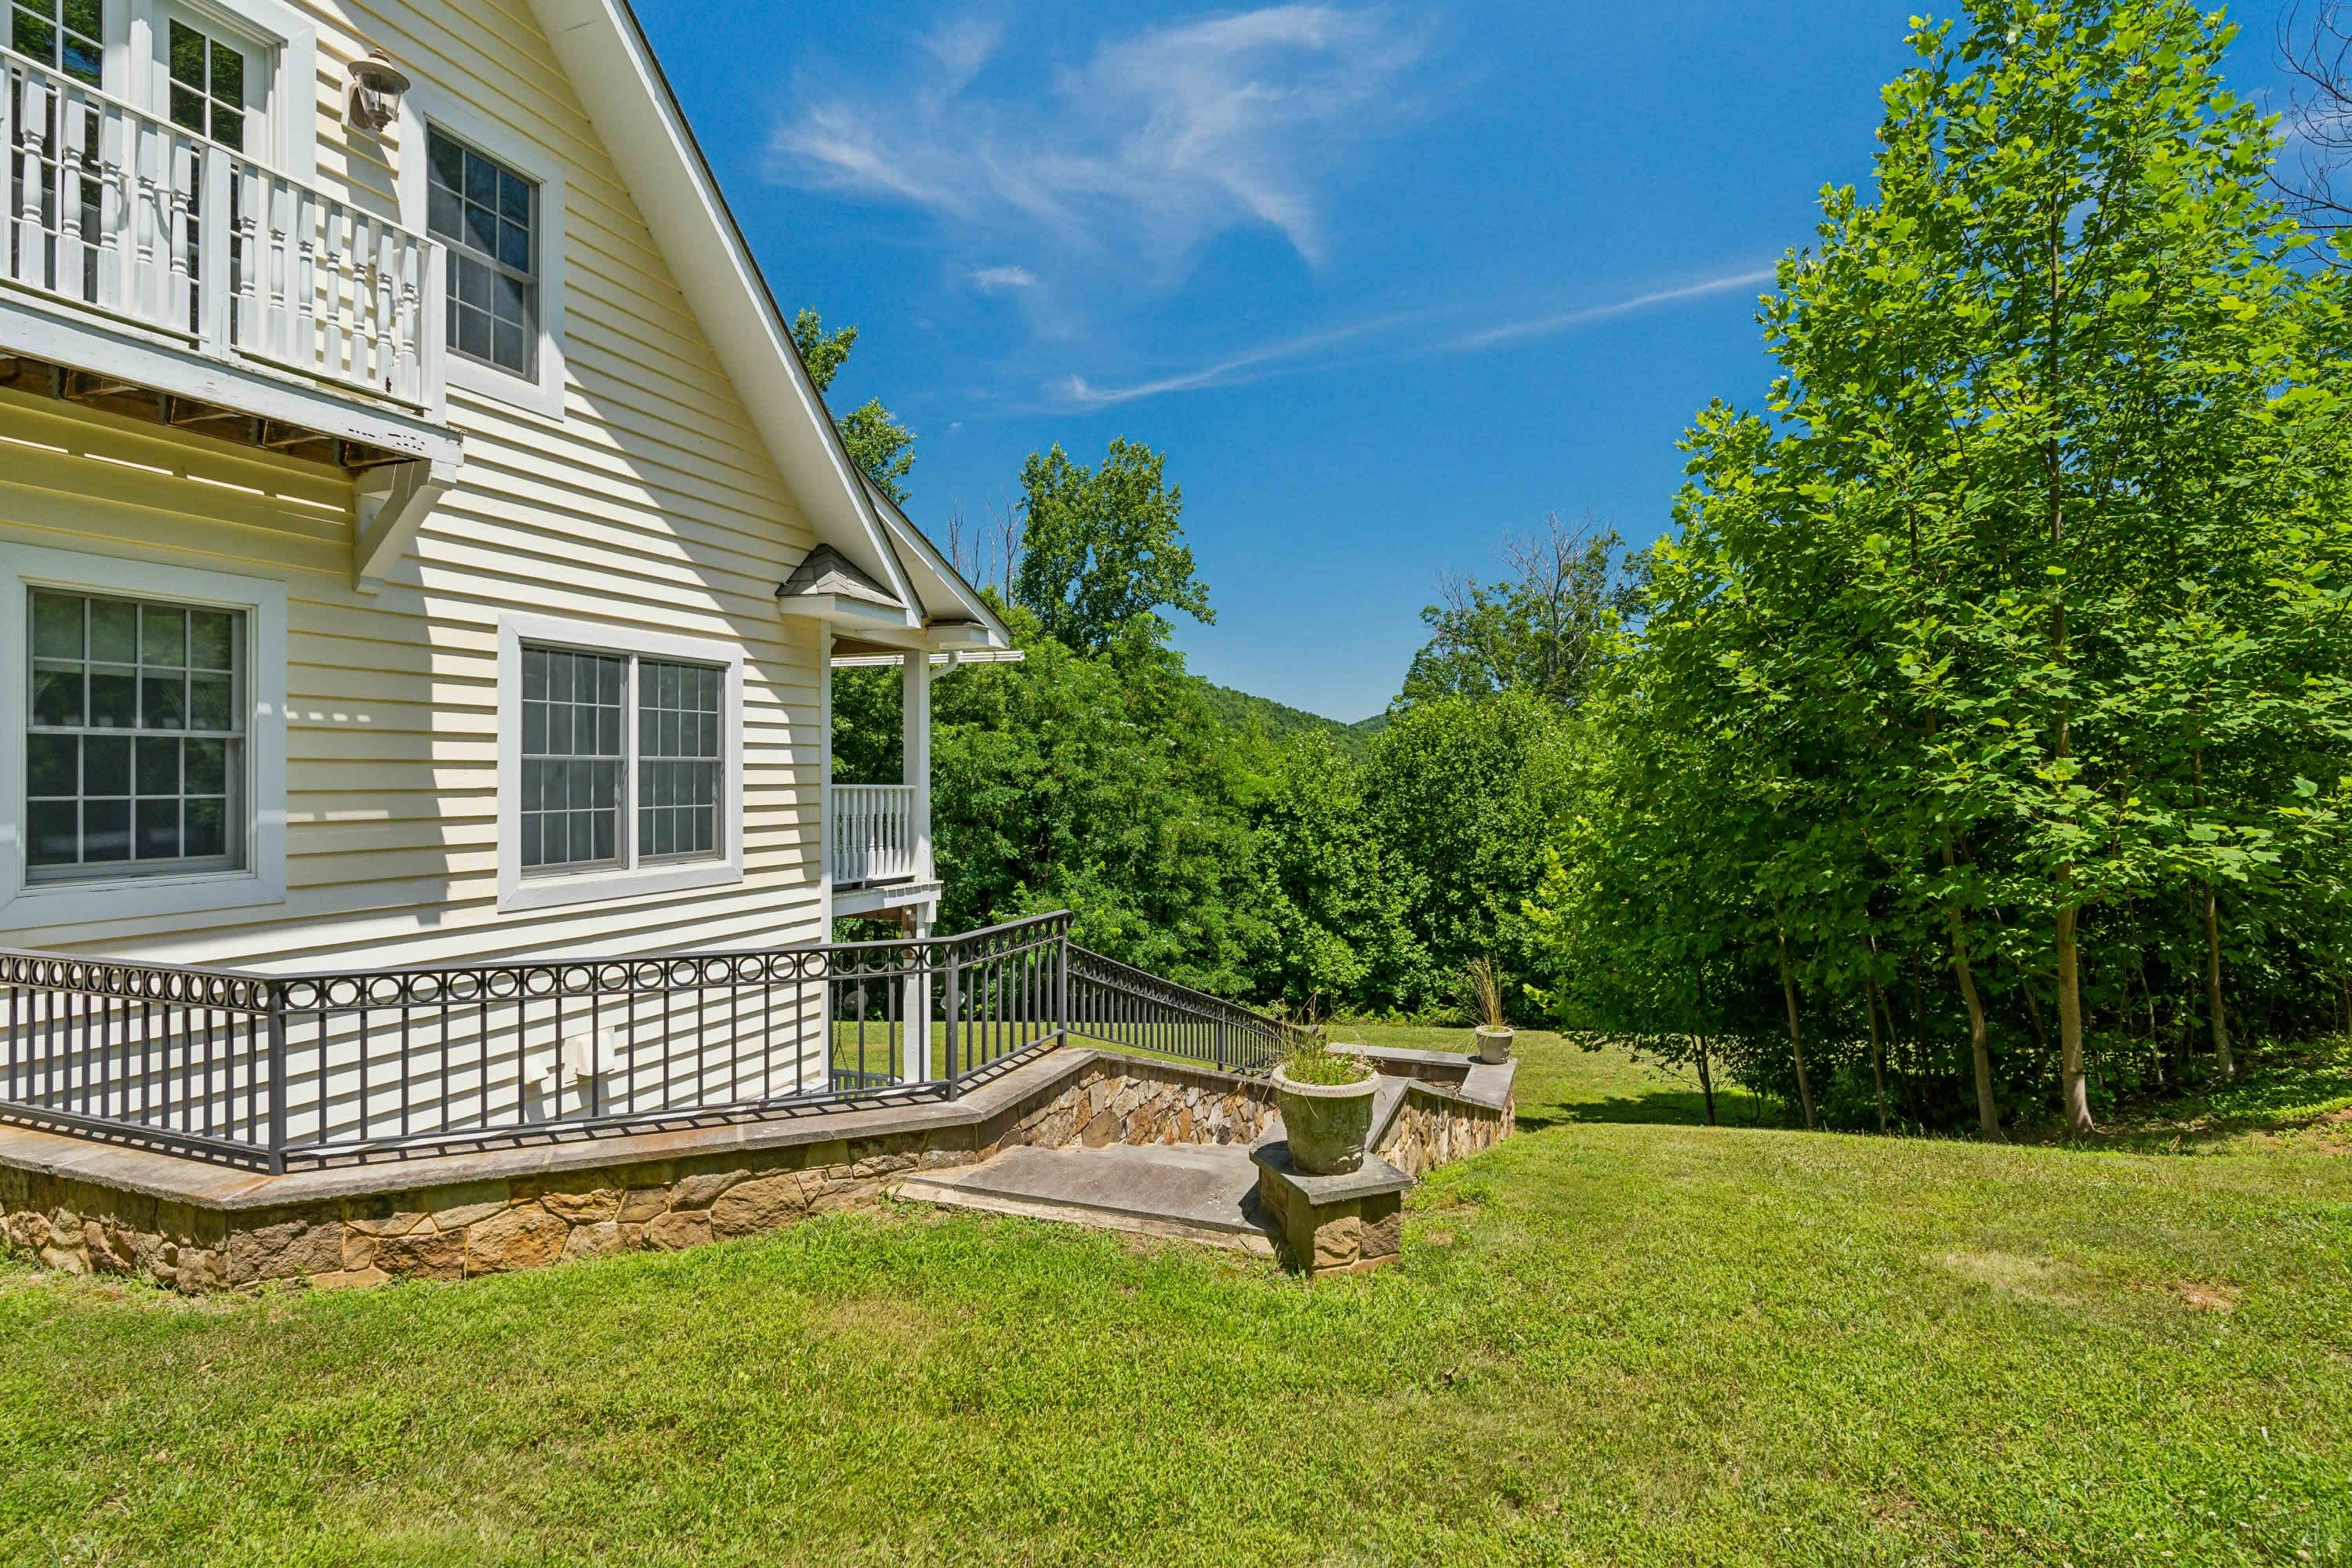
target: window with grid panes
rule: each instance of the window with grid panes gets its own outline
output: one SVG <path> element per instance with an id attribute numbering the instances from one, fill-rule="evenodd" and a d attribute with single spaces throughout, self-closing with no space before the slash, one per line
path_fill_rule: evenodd
<path id="1" fill-rule="evenodd" d="M 638 662 L 637 845 L 640 860 L 709 856 L 718 852 L 721 763 L 720 705 L 722 672 L 713 668 L 643 659 Z"/>
<path id="2" fill-rule="evenodd" d="M 176 18 L 168 20 L 169 113 L 173 123 L 236 149 L 243 150 L 246 118 L 246 53 L 240 48 L 215 38 Z"/>
<path id="3" fill-rule="evenodd" d="M 16 52 L 95 88 L 101 85 L 104 13 L 101 0 L 9 0 L 9 47 Z"/>
<path id="4" fill-rule="evenodd" d="M 610 866 L 620 862 L 621 788 L 625 760 L 624 723 L 628 660 L 621 657 L 556 648 L 527 647 L 522 652 L 522 731 L 520 817 L 522 867 L 527 870 Z"/>
<path id="5" fill-rule="evenodd" d="M 517 172 L 435 129 L 427 127 L 427 218 L 429 233 L 447 245 L 447 345 L 451 350 L 531 380 L 537 376 L 538 323 L 537 255 L 537 186 Z"/>
<path id="6" fill-rule="evenodd" d="M 35 588 L 30 595 L 30 679 L 26 773 L 27 873 L 36 881 L 235 868 L 243 864 L 244 621 L 239 612 Z"/>
<path id="7" fill-rule="evenodd" d="M 715 668 L 625 655 L 527 645 L 521 648 L 520 860 L 525 873 L 719 858 L 723 853 L 719 811 L 723 792 L 722 671 Z M 622 837 L 623 814 L 632 809 L 622 784 L 635 780 L 635 844 Z M 633 691 L 635 722 L 625 724 Z"/>

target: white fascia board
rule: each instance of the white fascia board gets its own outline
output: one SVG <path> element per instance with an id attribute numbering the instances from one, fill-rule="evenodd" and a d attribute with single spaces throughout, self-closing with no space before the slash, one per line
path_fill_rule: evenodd
<path id="1" fill-rule="evenodd" d="M 778 599 L 779 612 L 786 616 L 822 621 L 863 637 L 912 643 L 921 640 L 922 629 L 912 614 L 836 595 L 796 595 Z"/>
<path id="2" fill-rule="evenodd" d="M 932 667 L 949 668 L 978 664 L 1004 664 L 1024 662 L 1025 652 L 1018 648 L 964 649 L 933 652 L 928 654 L 928 662 Z M 887 654 L 836 655 L 829 660 L 833 668 L 895 668 L 901 664 L 905 656 Z"/>
<path id="3" fill-rule="evenodd" d="M 532 0 L 535 15 L 764 445 L 814 531 L 912 604 L 918 601 L 826 409 L 808 377 L 787 328 L 644 34 L 624 0 Z"/>

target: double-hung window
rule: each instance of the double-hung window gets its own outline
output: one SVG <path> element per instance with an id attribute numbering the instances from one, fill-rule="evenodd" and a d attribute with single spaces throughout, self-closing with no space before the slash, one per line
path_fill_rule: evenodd
<path id="1" fill-rule="evenodd" d="M 287 702 L 286 588 L 278 582 L 184 565 L 0 542 L 0 928 L 27 930 L 263 906 L 285 900 Z"/>
<path id="2" fill-rule="evenodd" d="M 447 257 L 447 345 L 456 353 L 530 381 L 538 378 L 539 309 L 537 225 L 539 198 L 535 184 L 510 167 L 434 127 L 427 130 L 426 217 L 430 235 L 444 243 Z"/>
<path id="3" fill-rule="evenodd" d="M 33 882 L 236 869 L 245 863 L 246 635 L 242 613 L 226 609 L 35 587 L 29 591 L 26 768 L 26 876 Z"/>
<path id="4" fill-rule="evenodd" d="M 636 653 L 521 642 L 518 648 L 520 676 L 516 860 L 523 876 L 719 861 L 729 854 L 726 696 L 730 671 L 720 665 Z"/>

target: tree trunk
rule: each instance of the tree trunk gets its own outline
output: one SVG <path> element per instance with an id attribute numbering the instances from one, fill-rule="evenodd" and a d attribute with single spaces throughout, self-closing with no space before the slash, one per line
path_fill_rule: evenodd
<path id="1" fill-rule="evenodd" d="M 2223 1001 L 2221 957 L 2218 926 L 2218 900 L 2215 886 L 2209 880 L 2202 883 L 2201 918 L 2206 943 L 2208 1003 L 2211 1036 L 2220 1068 L 2226 1077 L 2234 1077 L 2235 1068 Z M 2192 751 L 2193 805 L 2201 814 L 2205 802 L 2202 780 L 2201 750 Z"/>
<path id="2" fill-rule="evenodd" d="M 1962 920 L 1957 905 L 1946 905 L 1954 966 L 1969 1019 L 1973 1068 L 1981 1136 L 1998 1142 L 2002 1136 L 1997 1111 L 1990 1058 L 1989 1037 L 1982 1005 L 1973 980 Z M 1954 868 L 1954 858 L 1948 844 L 1943 847 L 1943 862 L 1948 872 Z"/>
<path id="3" fill-rule="evenodd" d="M 1910 973 L 1913 1006 L 1913 1070 L 1903 1075 L 1906 1110 L 1913 1121 L 1924 1121 L 1919 1104 L 1918 1076 L 1928 1071 L 1924 997 L 1925 986 L 1918 969 L 1915 964 Z"/>
<path id="4" fill-rule="evenodd" d="M 1876 983 L 1874 978 L 1867 983 L 1865 1004 L 1868 1014 L 1873 1070 L 1879 1129 L 1884 1135 L 1889 1129 L 1879 1020 L 1879 995 Z M 1888 1027 L 1893 1029 L 1891 1011 L 1888 1015 Z"/>
<path id="5" fill-rule="evenodd" d="M 1780 900 L 1775 897 L 1775 910 L 1780 969 L 1795 1070 L 1805 1125 L 1808 1131 L 1815 1130 L 1815 1116 L 1801 1042 L 1797 997 L 1789 957 L 1785 929 L 1781 920 Z"/>
<path id="6" fill-rule="evenodd" d="M 2210 882 L 2202 886 L 2201 915 L 2206 942 L 2206 969 L 2207 994 L 2210 1031 L 2219 1067 L 2225 1076 L 2235 1077 L 2235 1067 L 2223 1002 L 2222 963 L 2218 927 L 2217 891 Z"/>
<path id="7" fill-rule="evenodd" d="M 2059 906 L 2055 930 L 2063 1110 L 2071 1134 L 2086 1137 L 2095 1130 L 2087 1097 L 2087 1080 L 2084 1068 L 2076 935 L 2078 906 L 2069 900 Z"/>
<path id="8" fill-rule="evenodd" d="M 2093 1131 L 2083 1066 L 2083 1046 L 2076 931 L 2079 905 L 2073 893 L 2071 862 L 2056 868 L 2058 908 L 2054 934 L 2060 1023 L 2063 1100 L 2070 1130 L 2078 1136 Z M 2053 389 L 2063 372 L 2061 338 L 2065 301 L 2063 249 L 2066 216 L 2065 206 L 2053 202 L 2044 209 L 2048 261 L 2048 358 L 2044 366 L 2045 408 L 2054 405 Z M 2044 443 L 2045 491 L 2050 547 L 2063 574 L 2065 541 L 2063 471 L 2061 440 L 2054 429 Z M 2065 576 L 2054 577 L 2052 623 L 2053 663 L 2063 670 L 2070 665 Z M 2070 700 L 2062 693 L 2056 704 L 2053 755 L 2062 763 L 2071 755 Z"/>
<path id="9" fill-rule="evenodd" d="M 2163 1055 L 2158 1032 L 2156 1000 L 2147 977 L 2145 961 L 2143 956 L 2137 963 L 2137 973 L 2142 984 L 2147 1016 L 2147 1036 L 2151 1050 L 2151 1064 L 2154 1071 L 2155 1086 L 2160 1090 L 2163 1086 Z"/>
<path id="10" fill-rule="evenodd" d="M 1706 1125 L 1713 1127 L 1718 1124 L 1705 1036 L 1693 1036 L 1697 1070 L 1703 1092 Z"/>

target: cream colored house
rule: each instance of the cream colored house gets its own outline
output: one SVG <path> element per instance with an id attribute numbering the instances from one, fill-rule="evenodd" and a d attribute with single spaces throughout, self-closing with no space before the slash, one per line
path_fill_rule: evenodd
<path id="1" fill-rule="evenodd" d="M 825 941 L 834 914 L 892 911 L 926 928 L 936 908 L 927 786 L 931 667 L 1006 652 L 1004 627 L 919 532 L 854 472 L 642 33 L 620 0 L 6 0 L 0 277 L 0 945 L 276 973 L 613 954 L 761 949 Z M 828 668 L 842 660 L 900 662 L 907 674 L 908 776 L 828 789 Z"/>

